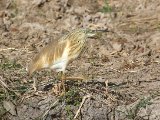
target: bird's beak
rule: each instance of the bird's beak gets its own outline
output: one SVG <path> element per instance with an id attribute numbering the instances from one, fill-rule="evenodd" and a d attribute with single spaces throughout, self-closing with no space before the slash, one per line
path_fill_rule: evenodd
<path id="1" fill-rule="evenodd" d="M 88 33 L 88 37 L 91 38 L 92 38 L 96 37 L 99 33 L 106 32 L 111 32 L 107 29 L 103 29 L 105 30 L 92 30 Z"/>
<path id="2" fill-rule="evenodd" d="M 97 30 L 92 30 L 92 32 L 111 32 L 107 29 L 99 30 L 101 29 Z"/>

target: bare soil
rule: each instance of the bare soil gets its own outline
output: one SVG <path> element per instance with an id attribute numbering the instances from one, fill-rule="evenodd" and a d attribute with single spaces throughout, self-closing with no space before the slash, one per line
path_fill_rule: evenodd
<path id="1" fill-rule="evenodd" d="M 76 119 L 81 120 L 160 120 L 160 69 L 160 1 L 158 0 L 98 0 L 36 0 L 1 0 L 0 3 L 0 116 L 2 120 L 73 120 L 76 114 L 85 97 L 88 95 L 84 102 Z M 52 88 L 59 83 L 59 74 L 49 70 L 42 70 L 34 73 L 32 77 L 27 76 L 26 66 L 39 51 L 52 40 L 56 39 L 74 29 L 82 27 L 84 28 L 101 29 L 109 29 L 110 32 L 99 33 L 96 38 L 88 39 L 86 47 L 80 57 L 68 65 L 66 72 L 67 76 L 80 76 L 86 79 L 83 81 L 71 81 L 67 80 L 65 84 L 68 92 L 64 95 L 55 95 Z M 15 107 L 13 111 L 7 110 L 4 101 L 8 103 L 11 110 Z M 33 90 L 33 81 L 36 81 L 37 92 Z M 13 114 L 15 109 L 15 114 Z"/>

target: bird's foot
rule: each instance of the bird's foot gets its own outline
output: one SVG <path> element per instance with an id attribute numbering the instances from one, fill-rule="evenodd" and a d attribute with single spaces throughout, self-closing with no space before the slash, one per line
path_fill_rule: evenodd
<path id="1" fill-rule="evenodd" d="M 64 85 L 61 84 L 63 83 L 57 83 L 57 85 L 56 83 L 52 89 L 53 93 L 56 95 L 60 96 L 64 94 L 65 94 L 65 90 Z"/>
<path id="2" fill-rule="evenodd" d="M 80 80 L 81 81 L 86 79 L 82 77 L 62 77 L 62 80 L 61 81 L 63 82 L 55 84 L 53 88 L 52 89 L 52 90 L 54 94 L 59 96 L 60 94 L 60 96 L 65 94 L 66 93 L 66 89 L 67 89 L 65 85 L 65 80 L 76 80 L 74 81 L 78 80 L 79 81 Z"/>

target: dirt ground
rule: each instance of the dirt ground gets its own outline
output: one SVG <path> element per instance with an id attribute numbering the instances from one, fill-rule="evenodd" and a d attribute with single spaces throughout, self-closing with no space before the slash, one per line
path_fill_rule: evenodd
<path id="1" fill-rule="evenodd" d="M 81 120 L 160 120 L 160 69 L 160 1 L 158 0 L 82 0 L 9 0 L 0 0 L 0 87 L 0 118 L 3 120 L 72 120 L 74 119 Z M 55 95 L 52 88 L 59 83 L 59 74 L 49 70 L 42 70 L 34 73 L 32 77 L 27 76 L 26 67 L 35 55 L 40 50 L 51 41 L 56 39 L 74 29 L 82 27 L 84 28 L 101 29 L 109 29 L 110 32 L 99 33 L 96 38 L 88 39 L 85 50 L 80 57 L 68 65 L 66 72 L 67 76 L 80 76 L 86 79 L 83 81 L 66 81 L 66 85 L 67 91 L 65 95 Z M 36 83 L 37 91 L 34 91 L 33 86 L 34 80 Z M 80 111 L 78 112 L 79 107 Z"/>

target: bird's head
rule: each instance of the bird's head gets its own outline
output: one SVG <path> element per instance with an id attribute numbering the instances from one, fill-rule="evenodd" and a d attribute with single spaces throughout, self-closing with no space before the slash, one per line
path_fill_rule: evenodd
<path id="1" fill-rule="evenodd" d="M 80 28 L 82 29 L 77 29 L 72 32 L 70 33 L 72 34 L 67 35 L 67 37 L 65 38 L 67 38 L 74 42 L 75 41 L 79 41 L 77 42 L 84 43 L 86 40 L 86 38 L 92 38 L 96 36 L 98 34 L 96 33 L 103 32 L 108 32 L 108 30 L 96 30 L 88 29 Z"/>

